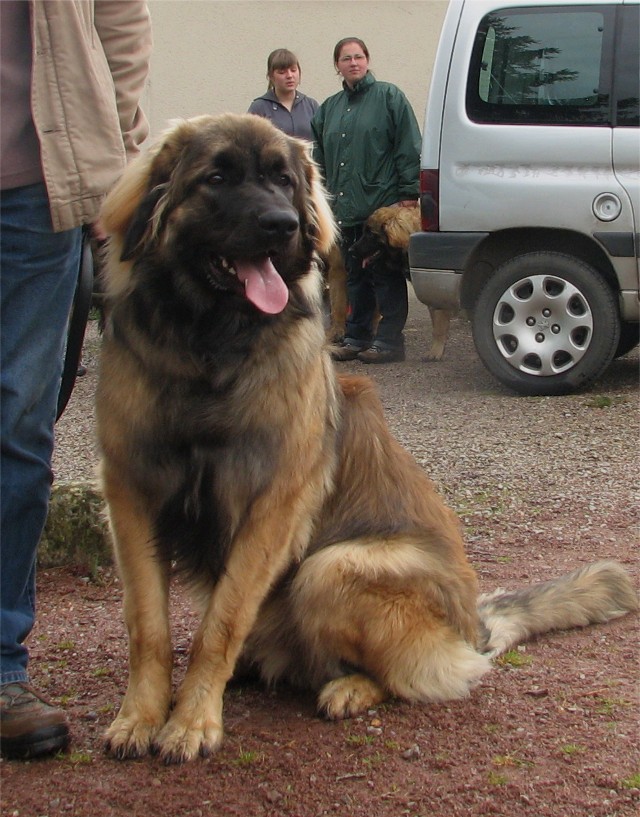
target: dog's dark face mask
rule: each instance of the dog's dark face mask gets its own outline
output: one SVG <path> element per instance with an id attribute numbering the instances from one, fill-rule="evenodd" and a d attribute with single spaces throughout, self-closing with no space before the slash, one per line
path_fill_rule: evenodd
<path id="1" fill-rule="evenodd" d="M 384 237 L 372 229 L 368 224 L 365 224 L 362 235 L 357 241 L 353 243 L 349 249 L 349 253 L 362 262 L 363 267 L 370 265 L 379 259 L 385 249 L 388 250 L 389 246 Z"/>
<path id="2" fill-rule="evenodd" d="M 122 259 L 135 259 L 145 253 L 152 253 L 155 263 L 176 270 L 182 269 L 197 281 L 203 298 L 224 294 L 241 296 L 262 313 L 276 315 L 286 308 L 292 283 L 307 272 L 313 251 L 313 230 L 308 214 L 306 180 L 297 146 L 278 134 L 265 142 L 264 134 L 249 127 L 241 133 L 200 132 L 178 150 L 163 148 L 159 153 L 151 175 L 152 185 L 139 206 L 125 236 Z"/>

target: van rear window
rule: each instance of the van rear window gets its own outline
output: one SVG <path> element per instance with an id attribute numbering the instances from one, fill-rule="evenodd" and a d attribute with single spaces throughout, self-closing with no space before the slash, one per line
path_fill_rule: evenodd
<path id="1" fill-rule="evenodd" d="M 611 59 L 616 9 L 599 6 L 573 6 L 514 9 L 505 8 L 487 15 L 482 21 L 476 36 L 467 91 L 467 113 L 472 120 L 484 123 L 601 125 L 610 122 Z"/>

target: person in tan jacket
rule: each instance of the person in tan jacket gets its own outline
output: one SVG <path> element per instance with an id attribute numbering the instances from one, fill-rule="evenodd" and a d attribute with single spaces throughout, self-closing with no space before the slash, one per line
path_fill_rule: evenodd
<path id="1" fill-rule="evenodd" d="M 1 0 L 0 11 L 0 207 L 1 509 L 1 578 L 0 749 L 4 756 L 26 758 L 55 752 L 68 745 L 69 730 L 64 713 L 44 700 L 29 683 L 28 652 L 24 642 L 35 621 L 35 555 L 46 517 L 52 473 L 53 432 L 68 321 L 78 275 L 82 226 L 95 222 L 103 198 L 148 136 L 148 124 L 139 104 L 147 75 L 152 45 L 151 24 L 147 4 L 141 0 L 77 0 L 73 3 L 44 0 Z"/>

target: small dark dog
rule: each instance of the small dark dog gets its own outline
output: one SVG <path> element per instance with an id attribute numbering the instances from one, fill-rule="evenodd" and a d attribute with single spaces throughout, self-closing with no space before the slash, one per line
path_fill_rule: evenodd
<path id="1" fill-rule="evenodd" d="M 409 278 L 408 247 L 410 235 L 420 229 L 420 210 L 418 206 L 414 208 L 390 206 L 377 209 L 366 221 L 362 237 L 352 245 L 349 251 L 362 260 L 363 266 L 374 262 L 382 263 L 388 268 L 400 271 Z M 450 321 L 457 313 L 453 311 L 429 307 L 432 324 L 432 345 L 422 360 L 429 362 L 436 362 L 442 359 L 449 332 Z"/>

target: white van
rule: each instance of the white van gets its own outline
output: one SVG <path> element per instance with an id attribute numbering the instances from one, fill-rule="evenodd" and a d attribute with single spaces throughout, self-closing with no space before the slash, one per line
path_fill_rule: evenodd
<path id="1" fill-rule="evenodd" d="M 474 342 L 484 364 L 497 379 L 519 393 L 547 395 L 571 392 L 597 379 L 614 358 L 631 350 L 639 341 L 640 224 L 639 35 L 640 6 L 636 0 L 450 0 L 436 57 L 425 120 L 421 166 L 422 231 L 412 235 L 409 251 L 411 277 L 418 299 L 435 308 L 465 308 L 471 312 Z"/>

